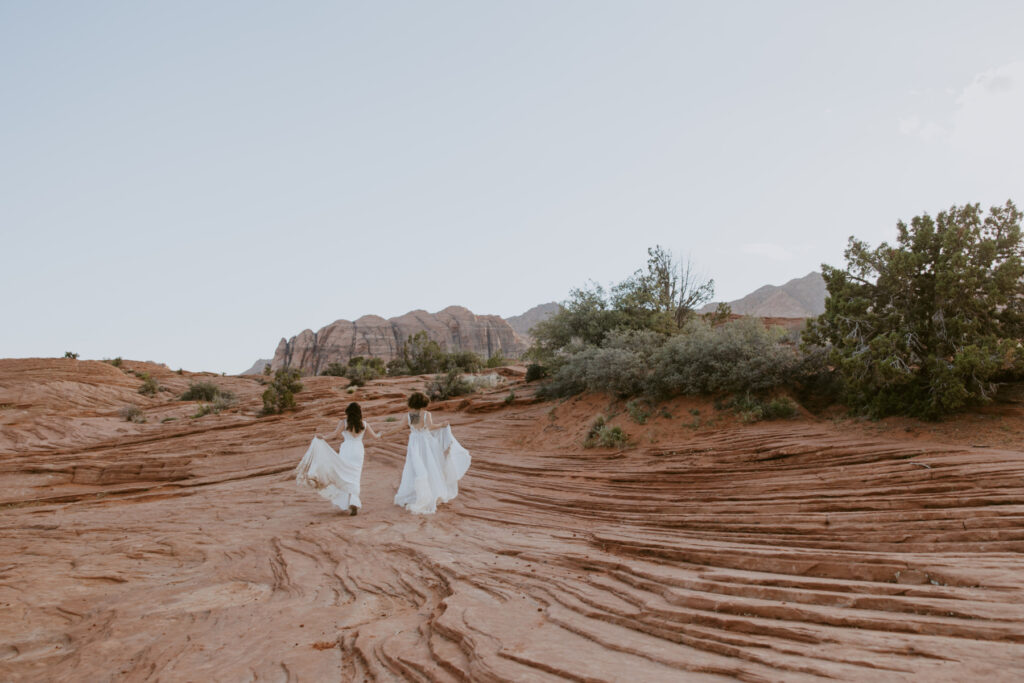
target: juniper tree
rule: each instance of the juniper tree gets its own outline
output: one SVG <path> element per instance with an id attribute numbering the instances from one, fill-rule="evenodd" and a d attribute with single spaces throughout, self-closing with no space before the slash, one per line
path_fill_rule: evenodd
<path id="1" fill-rule="evenodd" d="M 804 335 L 805 344 L 829 346 L 830 359 L 842 381 L 847 405 L 853 410 L 875 416 L 906 414 L 934 419 L 969 404 L 986 401 L 992 398 L 999 380 L 1008 377 L 1020 367 L 1023 353 L 1019 342 L 1024 330 L 1024 253 L 1021 230 L 1022 213 L 1009 200 L 1003 207 L 992 207 L 986 216 L 978 204 L 955 206 L 932 217 L 926 214 L 898 223 L 896 244 L 883 243 L 874 249 L 852 236 L 845 251 L 846 269 L 822 265 L 828 293 L 825 313 L 809 325 Z"/>

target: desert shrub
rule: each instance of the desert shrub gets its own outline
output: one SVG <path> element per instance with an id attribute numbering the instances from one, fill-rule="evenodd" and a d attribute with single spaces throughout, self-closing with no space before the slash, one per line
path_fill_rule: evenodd
<path id="1" fill-rule="evenodd" d="M 540 364 L 536 363 L 532 363 L 527 366 L 527 369 L 525 379 L 526 382 L 531 382 L 546 378 L 548 374 L 547 368 Z"/>
<path id="2" fill-rule="evenodd" d="M 221 388 L 211 381 L 202 381 L 198 382 L 190 383 L 189 387 L 179 398 L 179 400 L 188 401 L 192 400 L 203 401 L 213 401 L 220 396 L 234 398 L 234 394 L 227 390 Z"/>
<path id="3" fill-rule="evenodd" d="M 122 420 L 137 423 L 145 423 L 146 419 L 145 415 L 141 408 L 134 404 L 129 404 L 119 409 L 119 414 Z"/>
<path id="4" fill-rule="evenodd" d="M 332 362 L 319 374 L 323 375 L 343 377 L 350 379 L 350 386 L 364 386 L 367 382 L 380 377 L 386 373 L 386 367 L 384 361 L 375 357 L 365 358 L 361 356 L 354 356 L 345 364 L 338 362 Z"/>
<path id="5" fill-rule="evenodd" d="M 645 424 L 650 416 L 650 411 L 644 403 L 638 400 L 634 400 L 627 403 L 626 406 L 627 411 L 633 421 L 641 425 Z"/>
<path id="6" fill-rule="evenodd" d="M 265 376 L 269 376 L 272 372 L 272 368 L 270 363 L 265 363 L 264 368 L 263 366 L 262 374 Z"/>
<path id="7" fill-rule="evenodd" d="M 625 280 L 612 287 L 609 294 L 598 284 L 572 290 L 569 298 L 554 315 L 536 325 L 531 331 L 534 343 L 526 354 L 528 358 L 549 365 L 574 346 L 601 346 L 609 333 L 621 329 L 646 330 L 668 334 L 681 330 L 693 316 L 695 309 L 713 297 L 714 282 L 697 277 L 689 262 L 678 261 L 660 245 L 649 249 L 647 264 Z"/>
<path id="8" fill-rule="evenodd" d="M 486 360 L 486 367 L 490 369 L 501 367 L 507 364 L 507 360 L 504 355 L 501 349 L 499 349 Z"/>
<path id="9" fill-rule="evenodd" d="M 480 371 L 484 368 L 485 364 L 484 360 L 477 354 L 471 351 L 460 351 L 456 352 L 442 354 L 441 371 L 446 372 L 453 370 L 458 370 L 467 373 L 475 373 Z"/>
<path id="10" fill-rule="evenodd" d="M 787 397 L 779 397 L 769 400 L 757 397 L 748 393 L 744 393 L 733 398 L 727 405 L 734 410 L 743 422 L 750 423 L 767 420 L 793 418 L 798 412 L 798 406 L 793 400 Z"/>
<path id="11" fill-rule="evenodd" d="M 301 373 L 298 369 L 288 368 L 281 368 L 276 371 L 272 380 L 262 395 L 263 405 L 263 415 L 278 414 L 296 407 L 294 395 L 302 390 L 303 386 L 300 380 Z"/>
<path id="12" fill-rule="evenodd" d="M 344 377 L 348 366 L 345 364 L 336 361 L 328 364 L 326 368 L 320 372 L 320 376 L 327 376 Z"/>
<path id="13" fill-rule="evenodd" d="M 117 357 L 113 359 L 104 359 L 103 362 L 107 363 L 113 366 L 118 368 L 122 367 L 123 361 L 121 357 Z"/>
<path id="14" fill-rule="evenodd" d="M 504 402 L 505 405 L 511 405 L 515 400 L 516 396 L 514 390 L 510 390 L 509 394 L 505 397 Z"/>
<path id="15" fill-rule="evenodd" d="M 597 446 L 608 448 L 624 447 L 628 442 L 628 438 L 618 426 L 609 426 L 603 416 L 598 416 L 594 421 L 584 440 L 584 448 L 591 448 Z"/>
<path id="16" fill-rule="evenodd" d="M 473 387 L 471 383 L 457 370 L 451 370 L 445 374 L 434 377 L 426 386 L 426 392 L 431 400 L 442 400 L 461 395 L 472 393 Z"/>
<path id="17" fill-rule="evenodd" d="M 236 405 L 236 399 L 232 396 L 219 395 L 210 403 L 201 403 L 193 417 L 198 418 L 211 413 L 215 414 L 219 414 L 223 411 Z"/>
<path id="18" fill-rule="evenodd" d="M 437 342 L 430 339 L 425 331 L 420 331 L 408 337 L 405 343 L 401 347 L 397 356 L 387 363 L 386 370 L 388 375 L 408 375 L 436 373 L 442 371 L 446 355 Z"/>
<path id="19" fill-rule="evenodd" d="M 860 240 L 849 238 L 844 269 L 822 265 L 828 293 L 825 313 L 809 325 L 804 335 L 806 344 L 825 347 L 841 381 L 844 401 L 851 410 L 874 416 L 904 414 L 933 419 L 968 405 L 991 400 L 1000 382 L 1020 376 L 1024 360 L 1019 341 L 1024 335 L 1024 249 L 1021 230 L 1022 213 L 1009 200 L 1003 207 L 993 207 L 985 217 L 977 203 L 939 212 L 935 218 L 925 214 L 897 224 L 897 242 L 872 249 Z"/>
<path id="20" fill-rule="evenodd" d="M 654 380 L 652 384 L 653 393 L 665 398 L 681 394 L 701 394 L 751 392 L 760 392 L 783 384 L 795 377 L 802 361 L 797 348 L 781 343 L 782 333 L 776 329 L 767 329 L 758 319 L 745 318 L 714 327 L 703 321 L 692 321 L 683 333 L 670 338 L 652 359 Z"/>
<path id="21" fill-rule="evenodd" d="M 554 373 L 550 382 L 539 392 L 541 396 L 568 396 L 586 391 L 605 392 L 624 398 L 645 393 L 651 385 L 652 357 L 664 341 L 665 335 L 647 330 L 622 330 L 608 332 L 601 347 L 589 345 L 577 349 L 571 349 L 566 358 Z"/>
<path id="22" fill-rule="evenodd" d="M 148 396 L 153 397 L 159 392 L 161 388 L 157 380 L 147 373 L 142 373 L 141 377 L 143 380 L 142 386 L 138 389 L 138 393 Z"/>
<path id="23" fill-rule="evenodd" d="M 733 314 L 731 307 L 728 303 L 723 302 L 719 302 L 714 312 L 706 315 L 705 320 L 713 326 L 725 323 L 730 321 Z"/>
<path id="24" fill-rule="evenodd" d="M 66 351 L 63 357 L 67 359 L 77 359 L 79 358 L 79 354 L 75 352 L 70 351 Z"/>
<path id="25" fill-rule="evenodd" d="M 181 375 L 183 375 L 183 371 L 184 372 L 182 368 L 180 368 L 176 370 L 176 374 Z"/>

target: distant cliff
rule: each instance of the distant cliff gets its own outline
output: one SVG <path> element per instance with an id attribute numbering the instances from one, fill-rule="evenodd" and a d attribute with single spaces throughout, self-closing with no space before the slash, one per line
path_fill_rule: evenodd
<path id="1" fill-rule="evenodd" d="M 524 350 L 524 344 L 509 324 L 499 316 L 474 314 L 465 307 L 452 306 L 433 314 L 420 310 L 412 311 L 402 316 L 388 319 L 370 315 L 362 317 L 355 321 L 338 320 L 314 332 L 308 329 L 289 339 L 281 339 L 271 362 L 272 368 L 293 367 L 310 374 L 318 374 L 332 362 L 346 363 L 352 356 L 373 356 L 388 360 L 394 359 L 409 336 L 422 331 L 448 351 L 471 351 L 487 358 L 499 351 L 507 357 L 517 356 Z"/>

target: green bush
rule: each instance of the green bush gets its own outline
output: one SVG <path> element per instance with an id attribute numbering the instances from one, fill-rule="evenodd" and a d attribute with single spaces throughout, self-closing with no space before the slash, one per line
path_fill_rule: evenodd
<path id="1" fill-rule="evenodd" d="M 426 385 L 426 392 L 431 400 L 442 400 L 461 395 L 472 393 L 473 387 L 463 376 L 458 370 L 452 370 L 445 374 L 437 376 Z"/>
<path id="2" fill-rule="evenodd" d="M 510 390 L 509 394 L 505 397 L 504 402 L 505 405 L 511 405 L 515 400 L 516 396 L 514 390 Z"/>
<path id="3" fill-rule="evenodd" d="M 122 420 L 137 423 L 146 423 L 146 418 L 144 412 L 137 405 L 129 404 L 120 409 L 119 414 Z"/>
<path id="4" fill-rule="evenodd" d="M 161 388 L 157 380 L 147 373 L 142 373 L 141 377 L 143 380 L 142 386 L 138 389 L 138 393 L 148 396 L 153 397 L 158 393 Z"/>
<path id="5" fill-rule="evenodd" d="M 787 397 L 778 397 L 769 401 L 757 397 L 750 394 L 743 394 L 734 397 L 728 404 L 739 416 L 741 420 L 746 423 L 758 422 L 764 420 L 785 419 L 795 417 L 798 412 L 798 406 L 793 400 Z"/>
<path id="6" fill-rule="evenodd" d="M 534 341 L 526 356 L 536 361 L 549 365 L 575 346 L 601 346 L 609 333 L 622 329 L 643 330 L 672 334 L 683 328 L 692 317 L 697 308 L 713 296 L 714 282 L 697 277 L 689 262 L 677 261 L 663 246 L 649 248 L 647 264 L 630 277 L 614 286 L 609 294 L 598 284 L 572 290 L 569 298 L 554 315 L 534 326 L 531 331 Z"/>
<path id="7" fill-rule="evenodd" d="M 617 426 L 613 427 L 607 424 L 604 416 L 598 416 L 592 424 L 583 444 L 585 448 L 590 448 L 598 446 L 606 448 L 620 448 L 625 446 L 628 442 L 628 436 Z"/>
<path id="8" fill-rule="evenodd" d="M 118 368 L 122 367 L 123 361 L 121 357 L 117 357 L 113 359 L 104 359 L 103 363 L 104 362 Z"/>
<path id="9" fill-rule="evenodd" d="M 622 398 L 648 393 L 652 385 L 652 358 L 664 342 L 665 335 L 647 330 L 625 330 L 608 332 L 602 346 L 588 345 L 571 349 L 548 383 L 538 392 L 542 397 L 567 396 L 589 391 L 609 393 Z"/>
<path id="10" fill-rule="evenodd" d="M 296 407 L 294 395 L 302 390 L 303 386 L 300 380 L 301 373 L 298 369 L 282 368 L 276 371 L 273 379 L 262 395 L 263 403 L 263 415 L 278 414 Z"/>
<path id="11" fill-rule="evenodd" d="M 682 394 L 690 395 L 719 393 L 760 392 L 786 383 L 796 377 L 802 361 L 798 349 L 782 342 L 784 332 L 777 328 L 768 330 L 758 319 L 744 318 L 714 327 L 703 321 L 695 321 L 689 324 L 683 333 L 670 338 L 652 357 L 653 372 L 652 391 L 660 397 L 666 398 Z"/>
<path id="12" fill-rule="evenodd" d="M 532 363 L 527 366 L 527 369 L 525 379 L 526 382 L 531 382 L 546 378 L 548 374 L 547 368 L 537 363 Z"/>
<path id="13" fill-rule="evenodd" d="M 499 349 L 486 360 L 486 368 L 491 369 L 505 366 L 508 362 L 501 349 Z"/>
<path id="14" fill-rule="evenodd" d="M 460 351 L 458 352 L 448 353 L 444 354 L 441 365 L 441 370 L 445 372 L 453 370 L 458 370 L 465 373 L 473 373 L 480 372 L 484 367 L 484 360 L 477 354 L 470 351 Z"/>
<path id="15" fill-rule="evenodd" d="M 200 382 L 190 383 L 189 387 L 179 398 L 179 400 L 186 401 L 212 401 L 221 396 L 229 398 L 234 398 L 234 393 L 221 388 L 211 381 L 202 381 Z"/>
<path id="16" fill-rule="evenodd" d="M 237 402 L 233 396 L 228 396 L 220 395 L 214 399 L 212 403 L 201 403 L 193 417 L 198 418 L 211 413 L 215 414 L 219 414 L 223 411 L 235 406 Z"/>
<path id="17" fill-rule="evenodd" d="M 627 411 L 634 422 L 641 425 L 645 424 L 650 416 L 650 410 L 640 401 L 634 400 L 627 403 L 626 406 Z"/>
<path id="18" fill-rule="evenodd" d="M 992 207 L 986 217 L 975 203 L 940 212 L 933 218 L 926 214 L 898 224 L 895 245 L 884 243 L 874 249 L 851 236 L 845 255 L 846 269 L 822 265 L 829 296 L 824 314 L 810 324 L 804 334 L 805 345 L 825 347 L 839 377 L 845 403 L 851 410 L 878 417 L 891 414 L 907 414 L 931 419 L 992 398 L 1000 382 L 1019 377 L 1024 367 L 1024 356 L 1019 341 L 1024 335 L 1024 251 L 1021 229 L 1022 213 L 1009 201 L 1002 207 Z"/>
<path id="19" fill-rule="evenodd" d="M 66 351 L 63 357 L 67 359 L 77 359 L 79 358 L 79 354 L 75 352 L 70 351 Z"/>

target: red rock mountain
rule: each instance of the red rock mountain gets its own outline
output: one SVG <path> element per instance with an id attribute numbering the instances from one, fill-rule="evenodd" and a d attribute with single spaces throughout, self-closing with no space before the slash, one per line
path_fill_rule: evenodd
<path id="1" fill-rule="evenodd" d="M 729 302 L 732 312 L 738 314 L 765 317 L 800 318 L 815 317 L 825 312 L 825 301 L 827 290 L 822 276 L 815 271 L 801 278 L 794 279 L 780 286 L 766 285 L 739 299 Z M 702 308 L 701 312 L 713 312 L 717 306 L 717 301 Z"/>
<path id="2" fill-rule="evenodd" d="M 388 360 L 396 357 L 402 345 L 410 335 L 423 331 L 447 351 L 471 351 L 487 358 L 500 351 L 504 355 L 510 357 L 518 355 L 524 348 L 523 342 L 509 324 L 497 315 L 476 315 L 464 307 L 452 306 L 436 313 L 416 310 L 395 318 L 387 319 L 372 315 L 364 316 L 354 321 L 338 320 L 314 332 L 308 329 L 289 339 L 281 339 L 271 363 L 272 368 L 293 367 L 311 374 L 318 374 L 332 362 L 346 363 L 352 356 L 373 356 Z"/>

